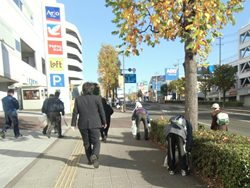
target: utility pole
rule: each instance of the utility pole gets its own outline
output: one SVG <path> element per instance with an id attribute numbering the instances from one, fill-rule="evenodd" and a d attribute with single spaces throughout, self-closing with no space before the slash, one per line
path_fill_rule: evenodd
<path id="1" fill-rule="evenodd" d="M 124 56 L 124 52 L 123 55 L 123 93 L 124 97 L 123 104 L 123 112 L 126 112 L 126 103 L 125 88 L 125 65 Z"/>
<path id="2" fill-rule="evenodd" d="M 221 41 L 221 37 L 219 37 L 219 64 L 221 67 L 221 44 L 222 46 Z"/>
<path id="3" fill-rule="evenodd" d="M 219 66 L 221 66 L 221 48 L 222 44 L 221 41 L 221 37 L 219 37 Z M 221 100 L 221 93 L 219 89 L 218 93 L 219 103 Z"/>

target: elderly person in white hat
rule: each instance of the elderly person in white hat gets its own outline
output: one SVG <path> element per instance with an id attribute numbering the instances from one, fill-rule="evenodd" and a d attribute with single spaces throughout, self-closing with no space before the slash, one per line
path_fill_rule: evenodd
<path id="1" fill-rule="evenodd" d="M 227 125 L 219 125 L 217 122 L 217 113 L 218 115 L 221 111 L 222 113 L 222 111 L 218 103 L 214 103 L 211 107 L 212 111 L 211 114 L 212 120 L 211 127 L 209 127 L 213 130 L 221 130 L 228 131 L 228 129 Z"/>
<path id="2" fill-rule="evenodd" d="M 147 120 L 148 116 L 148 112 L 143 108 L 141 103 L 140 102 L 136 102 L 135 108 L 132 115 L 132 120 L 135 120 L 137 129 L 136 139 L 139 140 L 140 140 L 141 136 L 140 135 L 140 126 L 139 126 L 141 121 L 143 122 L 144 128 L 144 139 L 147 140 L 149 139 L 148 131 Z"/>

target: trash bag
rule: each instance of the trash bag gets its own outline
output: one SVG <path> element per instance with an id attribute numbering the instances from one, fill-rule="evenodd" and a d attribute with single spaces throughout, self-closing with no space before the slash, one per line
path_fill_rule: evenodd
<path id="1" fill-rule="evenodd" d="M 134 119 L 132 122 L 131 131 L 133 136 L 136 136 L 137 132 L 137 129 L 136 124 Z"/>

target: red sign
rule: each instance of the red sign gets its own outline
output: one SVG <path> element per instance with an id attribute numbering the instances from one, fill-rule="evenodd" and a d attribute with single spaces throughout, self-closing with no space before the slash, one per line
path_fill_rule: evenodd
<path id="1" fill-rule="evenodd" d="M 48 41 L 48 54 L 62 55 L 63 54 L 62 41 Z"/>

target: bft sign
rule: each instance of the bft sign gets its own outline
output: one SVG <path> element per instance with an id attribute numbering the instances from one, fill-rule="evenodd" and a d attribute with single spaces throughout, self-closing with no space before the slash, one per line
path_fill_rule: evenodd
<path id="1" fill-rule="evenodd" d="M 50 74 L 50 83 L 51 87 L 65 87 L 64 76 L 64 74 Z"/>

